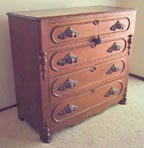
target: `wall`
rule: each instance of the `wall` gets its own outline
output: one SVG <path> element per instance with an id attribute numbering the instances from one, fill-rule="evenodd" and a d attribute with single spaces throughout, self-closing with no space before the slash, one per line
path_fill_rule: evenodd
<path id="1" fill-rule="evenodd" d="M 134 74 L 144 77 L 144 48 L 143 50 L 144 44 L 144 23 L 143 19 L 144 15 L 144 1 L 140 0 L 129 0 L 121 1 L 119 0 L 119 5 L 125 7 L 129 7 L 136 8 L 137 10 L 136 26 L 136 30 L 133 40 L 133 42 L 131 56 L 131 62 L 130 71 L 133 75 Z"/>
<path id="2" fill-rule="evenodd" d="M 8 12 L 20 11 L 27 10 L 42 9 L 57 8 L 70 7 L 79 6 L 98 5 L 116 5 L 116 1 L 118 0 L 110 0 L 112 1 L 104 0 L 78 0 L 55 0 L 51 1 L 45 0 L 21 0 L 23 1 L 17 0 L 11 0 L 13 1 L 7 0 L 0 0 L 0 108 L 2 108 L 16 103 L 15 95 L 14 82 L 13 71 L 12 67 L 12 63 L 11 52 L 9 35 L 8 22 L 6 14 Z"/>

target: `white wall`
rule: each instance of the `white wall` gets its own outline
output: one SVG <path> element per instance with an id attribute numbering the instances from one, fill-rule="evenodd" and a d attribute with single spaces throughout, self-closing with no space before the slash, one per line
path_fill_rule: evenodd
<path id="1" fill-rule="evenodd" d="M 144 1 L 140 0 L 129 0 L 121 1 L 119 0 L 119 5 L 123 6 L 124 7 L 132 7 L 137 9 L 136 27 L 136 31 L 133 39 L 133 41 L 131 56 L 131 60 L 130 71 L 133 75 L 134 74 L 144 77 L 144 48 L 143 50 L 144 46 Z"/>
<path id="2" fill-rule="evenodd" d="M 47 0 L 0 0 L 0 108 L 2 108 L 16 103 L 15 96 L 14 81 L 13 74 L 12 63 L 11 52 L 9 35 L 8 22 L 6 14 L 8 12 L 20 11 L 27 10 L 44 9 L 57 8 L 70 7 L 79 6 L 98 5 L 116 5 L 117 0 L 110 0 L 112 1 L 106 0 L 51 0 L 53 1 Z"/>

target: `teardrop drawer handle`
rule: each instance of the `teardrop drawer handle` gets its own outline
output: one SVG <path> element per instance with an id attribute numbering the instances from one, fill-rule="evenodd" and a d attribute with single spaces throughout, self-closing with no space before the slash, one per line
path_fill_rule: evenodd
<path id="1" fill-rule="evenodd" d="M 58 89 L 59 91 L 63 91 L 68 88 L 72 88 L 76 86 L 79 82 L 71 79 L 67 79 L 62 85 L 60 85 Z"/>
<path id="2" fill-rule="evenodd" d="M 118 29 L 119 30 L 123 30 L 125 28 L 124 24 L 120 23 L 120 21 L 117 21 L 115 24 L 110 27 L 110 30 L 115 31 Z"/>
<path id="3" fill-rule="evenodd" d="M 113 64 L 110 69 L 105 73 L 108 74 L 113 74 L 111 73 L 115 72 L 119 71 L 119 67 L 114 64 Z"/>
<path id="4" fill-rule="evenodd" d="M 109 91 L 104 95 L 104 97 L 108 97 L 117 93 L 118 91 L 118 89 L 111 87 Z"/>
<path id="5" fill-rule="evenodd" d="M 61 116 L 66 115 L 66 114 L 74 112 L 78 107 L 78 106 L 70 104 L 69 104 L 67 105 L 66 105 L 64 109 L 61 111 L 60 111 L 58 115 Z"/>
<path id="6" fill-rule="evenodd" d="M 106 51 L 110 53 L 111 53 L 111 52 L 120 50 L 121 48 L 121 46 L 120 46 L 115 43 Z"/>
<path id="7" fill-rule="evenodd" d="M 70 38 L 74 38 L 79 36 L 81 34 L 79 32 L 75 30 L 70 27 L 69 26 L 66 30 L 58 35 L 58 38 L 64 40 L 62 39 Z"/>
<path id="8" fill-rule="evenodd" d="M 79 61 L 80 57 L 78 56 L 76 56 L 70 53 L 69 53 L 62 59 L 58 60 L 57 65 L 62 66 L 64 66 L 66 64 L 70 64 L 77 63 Z"/>
<path id="9" fill-rule="evenodd" d="M 96 45 L 102 44 L 102 39 L 99 35 L 97 38 L 93 38 L 92 41 L 91 47 L 94 48 L 96 47 Z"/>

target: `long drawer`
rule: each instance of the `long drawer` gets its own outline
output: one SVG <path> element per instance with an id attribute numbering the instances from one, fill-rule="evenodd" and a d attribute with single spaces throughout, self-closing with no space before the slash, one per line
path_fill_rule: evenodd
<path id="1" fill-rule="evenodd" d="M 122 78 L 107 84 L 106 84 L 100 87 L 91 89 L 82 94 L 80 94 L 77 96 L 72 97 L 62 102 L 54 104 L 53 107 L 51 115 L 54 122 L 59 123 L 64 122 L 77 116 L 89 111 L 102 105 L 108 102 L 112 101 L 116 99 L 121 100 L 126 86 L 125 78 Z"/>
<path id="2" fill-rule="evenodd" d="M 90 63 L 93 62 L 99 62 L 109 60 L 107 59 L 117 58 L 117 56 L 122 56 L 126 55 L 128 51 L 127 48 L 127 41 L 128 37 L 126 36 L 127 37 L 122 37 L 114 39 L 110 38 L 105 38 L 103 39 L 103 43 L 99 45 L 93 46 L 93 43 L 90 43 L 86 45 L 79 45 L 78 47 L 72 48 L 69 47 L 65 49 L 65 47 L 61 47 L 61 51 L 60 49 L 53 52 L 49 55 L 49 60 L 50 66 L 49 73 L 53 75 L 57 75 L 63 72 L 74 70 L 84 65 L 85 66 Z"/>
<path id="3" fill-rule="evenodd" d="M 69 22 L 50 23 L 49 24 L 49 20 L 47 24 L 48 29 L 48 33 L 49 35 L 47 39 L 49 46 L 51 47 L 64 44 L 67 44 L 84 40 L 98 35 L 103 36 L 124 33 L 128 32 L 127 33 L 132 34 L 134 30 L 133 29 L 131 25 L 130 25 L 134 18 L 130 15 L 129 14 L 121 15 L 117 13 L 117 16 L 114 15 L 112 16 L 109 15 L 108 17 L 106 16 L 101 17 L 97 15 L 92 19 L 85 19 L 84 17 L 83 21 L 75 20 L 76 21 L 72 21 L 66 20 Z"/>
<path id="4" fill-rule="evenodd" d="M 51 88 L 50 97 L 52 102 L 57 101 L 57 97 L 59 99 L 63 99 L 68 96 L 72 96 L 76 94 L 74 93 L 80 93 L 80 91 L 84 91 L 88 89 L 94 85 L 99 85 L 100 83 L 104 83 L 110 81 L 115 78 L 115 79 L 124 75 L 127 70 L 127 66 L 126 65 L 127 61 L 126 57 L 124 57 L 119 59 L 111 61 L 96 65 L 92 65 L 91 67 L 86 68 L 82 70 L 76 71 L 62 76 L 56 77 L 50 79 L 50 84 Z"/>

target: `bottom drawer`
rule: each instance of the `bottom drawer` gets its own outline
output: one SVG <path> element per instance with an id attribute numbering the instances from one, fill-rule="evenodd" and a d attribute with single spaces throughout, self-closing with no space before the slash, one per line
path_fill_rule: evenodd
<path id="1" fill-rule="evenodd" d="M 100 87 L 92 89 L 84 93 L 74 97 L 72 97 L 60 103 L 53 105 L 53 107 L 52 116 L 51 116 L 54 123 L 61 123 L 65 122 L 69 120 L 74 120 L 72 119 L 83 114 L 104 104 L 108 102 L 110 102 L 117 99 L 118 98 L 123 95 L 126 85 L 125 78 L 122 78 L 120 79 L 104 85 Z"/>

